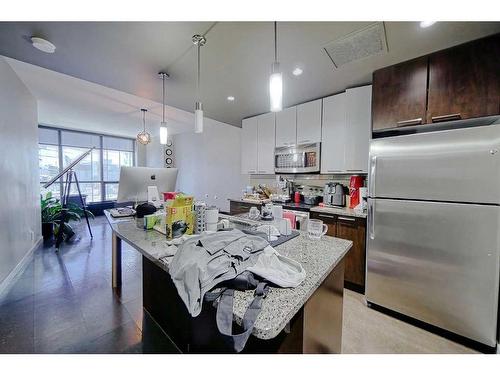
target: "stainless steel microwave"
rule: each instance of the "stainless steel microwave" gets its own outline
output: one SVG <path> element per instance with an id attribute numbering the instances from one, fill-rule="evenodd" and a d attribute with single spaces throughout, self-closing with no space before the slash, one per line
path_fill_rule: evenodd
<path id="1" fill-rule="evenodd" d="M 312 144 L 306 144 L 293 146 L 281 147 L 275 149 L 275 173 L 303 173 L 320 172 L 320 143 L 314 143 Z"/>

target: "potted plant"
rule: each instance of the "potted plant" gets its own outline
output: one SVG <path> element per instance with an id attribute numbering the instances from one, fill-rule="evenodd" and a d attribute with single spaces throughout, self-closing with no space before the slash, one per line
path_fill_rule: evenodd
<path id="1" fill-rule="evenodd" d="M 51 239 L 53 235 L 58 233 L 60 220 L 64 211 L 65 213 L 65 219 L 63 225 L 63 235 L 65 240 L 69 240 L 75 233 L 69 222 L 72 221 L 80 221 L 85 211 L 90 218 L 94 218 L 94 215 L 89 211 L 73 203 L 69 202 L 67 206 L 64 210 L 59 200 L 53 197 L 51 192 L 47 192 L 45 198 L 41 197 L 41 207 L 42 229 L 42 233 L 44 240 Z"/>

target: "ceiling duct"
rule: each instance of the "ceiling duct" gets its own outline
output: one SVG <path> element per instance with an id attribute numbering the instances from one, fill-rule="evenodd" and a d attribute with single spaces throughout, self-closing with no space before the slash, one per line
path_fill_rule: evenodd
<path id="1" fill-rule="evenodd" d="M 351 62 L 384 53 L 388 52 L 384 22 L 379 22 L 370 25 L 362 29 L 355 31 L 327 44 L 323 48 L 334 65 L 336 69 Z"/>

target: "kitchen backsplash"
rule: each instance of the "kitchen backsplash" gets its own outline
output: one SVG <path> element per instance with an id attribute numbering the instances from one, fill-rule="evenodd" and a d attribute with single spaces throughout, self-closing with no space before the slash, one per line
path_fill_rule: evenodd
<path id="1" fill-rule="evenodd" d="M 305 174 L 301 175 L 286 175 L 284 174 L 280 176 L 288 179 L 292 181 L 297 185 L 307 185 L 313 187 L 317 187 L 322 189 L 326 183 L 330 181 L 340 183 L 347 187 L 349 186 L 349 182 L 351 175 L 309 175 Z M 273 191 L 276 189 L 277 183 L 277 179 L 279 175 L 252 175 L 249 179 L 249 185 L 256 186 L 260 184 L 265 185 Z M 365 186 L 367 186 L 366 175 L 365 175 Z"/>

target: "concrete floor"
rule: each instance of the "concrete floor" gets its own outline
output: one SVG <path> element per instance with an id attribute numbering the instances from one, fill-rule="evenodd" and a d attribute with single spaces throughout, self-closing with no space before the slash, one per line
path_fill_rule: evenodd
<path id="1" fill-rule="evenodd" d="M 437 335 L 367 307 L 363 295 L 346 289 L 344 289 L 343 329 L 342 344 L 342 353 L 351 354 L 422 354 L 426 353 L 437 354 L 455 354 L 477 353 L 476 351 Z"/>
<path id="2" fill-rule="evenodd" d="M 82 222 L 78 227 L 82 240 L 70 245 L 66 244 L 58 254 L 49 246 L 36 252 L 33 259 L 7 295 L 0 299 L 0 353 L 176 353 L 176 349 L 158 326 L 142 310 L 142 262 L 138 253 L 125 244 L 123 248 L 124 284 L 119 294 L 111 290 L 111 231 L 104 217 L 99 217 L 91 222 L 95 238 L 91 241 Z M 345 289 L 344 302 L 343 353 L 476 353 L 473 350 L 369 308 L 365 304 L 363 295 Z"/>

